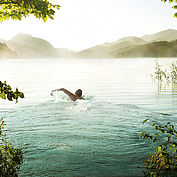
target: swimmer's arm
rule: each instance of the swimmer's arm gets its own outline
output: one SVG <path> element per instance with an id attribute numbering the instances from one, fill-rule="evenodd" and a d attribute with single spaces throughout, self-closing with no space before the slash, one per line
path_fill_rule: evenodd
<path id="1" fill-rule="evenodd" d="M 61 88 L 57 90 L 62 91 L 65 93 L 65 94 L 69 96 L 72 101 L 76 101 L 76 96 L 74 94 L 67 90 L 63 88 Z"/>
<path id="2" fill-rule="evenodd" d="M 58 91 L 62 91 L 66 93 L 67 92 L 68 94 L 69 91 L 63 88 L 58 89 L 52 90 L 52 92 Z M 71 93 L 71 92 L 70 91 L 70 93 Z"/>

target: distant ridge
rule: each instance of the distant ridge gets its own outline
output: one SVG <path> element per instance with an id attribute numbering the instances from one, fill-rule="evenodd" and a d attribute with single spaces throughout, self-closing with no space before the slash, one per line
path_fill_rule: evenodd
<path id="1" fill-rule="evenodd" d="M 177 30 L 169 29 L 170 30 L 166 30 L 150 35 L 146 35 L 141 38 L 135 37 L 136 36 L 125 37 L 118 40 L 112 43 L 108 43 L 105 45 L 100 45 L 78 52 L 78 57 L 83 58 L 126 58 L 147 57 L 177 57 L 176 51 L 174 50 L 177 50 L 176 44 L 177 36 Z"/>
<path id="2" fill-rule="evenodd" d="M 142 39 L 148 42 L 161 41 L 167 41 L 169 42 L 173 40 L 177 39 L 177 30 L 171 29 L 167 29 L 169 30 L 165 30 L 151 35 L 146 35 L 142 37 Z"/>
<path id="3" fill-rule="evenodd" d="M 132 46 L 116 51 L 115 50 L 112 54 L 114 58 L 150 58 L 148 57 L 153 58 L 172 57 L 177 57 L 177 40 L 175 40 L 170 42 L 166 41 L 162 41 L 149 43 L 143 45 L 137 46 Z"/>
<path id="4" fill-rule="evenodd" d="M 144 40 L 135 36 L 131 36 L 127 37 L 121 38 L 115 42 L 113 43 L 118 43 L 128 41 L 132 44 L 139 44 L 137 43 L 142 44 L 146 43 L 145 42 Z"/>
<path id="5" fill-rule="evenodd" d="M 34 37 L 28 34 L 18 34 L 4 44 L 3 43 L 4 40 L 0 40 L 0 45 L 2 42 L 1 49 L 0 58 L 7 56 L 4 54 L 9 54 L 9 56 L 18 56 L 18 58 L 126 58 L 149 57 L 177 57 L 177 30 L 172 29 L 168 29 L 154 34 L 146 35 L 140 38 L 135 36 L 124 37 L 119 39 L 114 42 L 101 44 L 87 49 L 85 49 L 79 52 L 75 52 L 65 49 L 61 48 L 57 49 L 52 46 L 52 44 L 45 40 L 40 38 Z"/>
<path id="6" fill-rule="evenodd" d="M 23 45 L 31 47 L 41 49 L 39 50 L 48 49 L 52 49 L 54 48 L 49 42 L 45 40 L 40 38 L 34 37 L 33 36 L 29 34 L 24 34 L 20 33 L 18 34 L 9 40 L 8 43 L 11 42 L 17 43 Z"/>
<path id="7" fill-rule="evenodd" d="M 2 44 L 0 41 L 0 59 L 3 58 L 16 58 L 17 57 L 17 53 L 16 52 L 11 50 L 7 45 L 7 44 L 3 42 Z"/>
<path id="8" fill-rule="evenodd" d="M 45 40 L 40 38 L 34 37 L 33 36 L 29 34 L 25 34 L 19 33 L 8 41 L 7 40 L 7 45 L 12 49 L 16 51 L 17 51 L 19 58 L 48 58 L 63 57 L 67 57 L 71 56 L 72 52 L 66 49 L 59 49 L 59 50 L 53 47 L 52 44 Z"/>
<path id="9" fill-rule="evenodd" d="M 22 57 L 28 58 L 35 57 L 54 57 L 55 55 L 55 48 L 47 41 L 43 39 L 34 37 L 28 34 L 22 34 L 20 33 L 15 36 L 8 41 L 7 40 L 7 45 L 14 50 L 16 50 L 19 56 Z"/>
<path id="10" fill-rule="evenodd" d="M 146 43 L 143 39 L 133 36 L 128 37 L 122 38 L 116 41 L 117 42 L 102 44 L 104 45 L 100 45 L 87 49 L 86 49 L 78 53 L 78 57 L 89 58 L 107 58 L 114 57 L 113 53 L 116 51 L 123 49 L 121 48 L 126 48 L 130 46 L 137 45 L 141 45 Z"/>

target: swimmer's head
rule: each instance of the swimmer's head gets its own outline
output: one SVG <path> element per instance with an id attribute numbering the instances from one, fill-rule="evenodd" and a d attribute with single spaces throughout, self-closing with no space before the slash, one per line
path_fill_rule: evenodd
<path id="1" fill-rule="evenodd" d="M 80 98 L 82 95 L 82 91 L 83 90 L 80 89 L 76 90 L 75 95 L 79 96 Z"/>

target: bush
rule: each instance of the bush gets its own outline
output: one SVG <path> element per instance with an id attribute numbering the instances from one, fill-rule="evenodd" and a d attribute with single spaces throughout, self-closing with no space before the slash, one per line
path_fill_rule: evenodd
<path id="1" fill-rule="evenodd" d="M 18 169 L 20 164 L 22 163 L 22 159 L 23 155 L 22 154 L 22 150 L 17 148 L 12 147 L 12 146 L 9 141 L 6 140 L 6 135 L 4 131 L 4 127 L 5 125 L 3 119 L 1 119 L 0 122 L 0 176 L 6 177 L 13 176 L 18 176 L 17 173 L 17 169 Z"/>
<path id="2" fill-rule="evenodd" d="M 6 84 L 6 81 L 2 82 L 0 80 L 0 98 L 5 99 L 9 99 L 7 100 L 12 101 L 16 100 L 16 104 L 18 101 L 19 96 L 20 98 L 24 98 L 24 96 L 23 92 L 20 92 L 16 87 L 16 91 L 12 91 L 12 90 L 11 86 Z"/>
<path id="3" fill-rule="evenodd" d="M 17 148 L 12 147 L 11 143 L 6 139 L 6 135 L 4 131 L 4 127 L 5 125 L 3 119 L 0 119 L 0 177 L 2 176 L 3 177 L 18 176 L 17 174 L 17 170 L 22 162 L 23 157 L 22 150 Z M 6 82 L 7 81 L 3 82 L 0 81 L 0 98 L 4 99 L 8 99 L 10 101 L 16 101 L 16 103 L 18 102 L 18 98 L 24 98 L 24 94 L 21 92 L 16 88 L 16 91 L 13 91 L 10 85 L 7 85 Z"/>
<path id="4" fill-rule="evenodd" d="M 142 138 L 147 139 L 145 140 L 150 140 L 154 143 L 158 143 L 158 145 L 156 149 L 155 148 L 155 152 L 150 154 L 147 160 L 144 161 L 145 168 L 146 168 L 145 172 L 145 176 L 154 176 L 152 177 L 161 176 L 169 176 L 174 177 L 172 176 L 177 176 L 177 130 L 175 130 L 175 126 L 173 125 L 169 122 L 165 125 L 161 125 L 155 121 L 151 121 L 153 127 L 155 131 L 155 133 L 151 134 L 144 131 L 140 134 Z M 147 119 L 143 121 L 143 124 L 148 121 L 150 121 L 151 120 Z"/>

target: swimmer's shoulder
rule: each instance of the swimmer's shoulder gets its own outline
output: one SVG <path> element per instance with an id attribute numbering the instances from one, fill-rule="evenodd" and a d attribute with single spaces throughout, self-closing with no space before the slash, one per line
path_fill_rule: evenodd
<path id="1" fill-rule="evenodd" d="M 76 99 L 78 100 L 84 100 L 84 98 L 83 97 L 79 97 L 79 98 Z"/>

